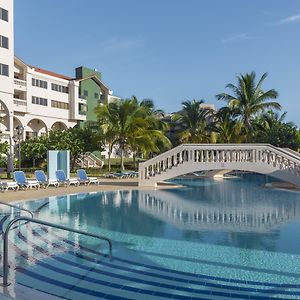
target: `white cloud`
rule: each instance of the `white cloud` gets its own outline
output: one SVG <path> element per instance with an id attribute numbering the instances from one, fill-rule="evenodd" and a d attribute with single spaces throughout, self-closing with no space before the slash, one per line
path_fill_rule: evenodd
<path id="1" fill-rule="evenodd" d="M 249 39 L 249 38 L 248 34 L 244 33 L 241 33 L 241 34 L 233 36 L 228 37 L 224 39 L 222 39 L 222 43 L 235 42 L 241 41 Z"/>
<path id="2" fill-rule="evenodd" d="M 293 23 L 299 21 L 300 21 L 300 14 L 296 15 L 290 16 L 286 18 L 281 20 L 280 23 L 283 24 Z"/>

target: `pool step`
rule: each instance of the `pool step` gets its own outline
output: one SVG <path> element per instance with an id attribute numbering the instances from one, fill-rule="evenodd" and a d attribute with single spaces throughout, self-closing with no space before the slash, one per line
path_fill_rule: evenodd
<path id="1" fill-rule="evenodd" d="M 114 257 L 112 262 L 107 256 L 71 240 L 53 230 L 49 230 L 44 227 L 32 227 L 28 224 L 12 232 L 10 239 L 10 248 L 11 252 L 10 259 L 10 280 L 67 299 L 168 299 L 172 298 L 177 299 L 294 299 L 300 299 L 300 285 L 286 285 L 235 280 L 185 272 L 178 271 L 162 267 L 140 257 L 135 258 L 129 255 L 124 255 L 124 249 L 114 249 Z"/>

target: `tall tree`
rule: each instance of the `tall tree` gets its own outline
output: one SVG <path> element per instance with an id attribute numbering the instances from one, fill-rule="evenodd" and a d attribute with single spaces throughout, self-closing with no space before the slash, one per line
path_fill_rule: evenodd
<path id="1" fill-rule="evenodd" d="M 254 135 L 255 142 L 262 143 L 266 143 L 271 144 L 278 147 L 289 148 L 296 150 L 298 150 L 300 144 L 298 138 L 298 131 L 296 125 L 292 122 L 285 122 L 286 112 L 280 115 L 278 113 L 271 111 L 267 111 L 267 112 L 255 119 L 255 137 Z"/>
<path id="2" fill-rule="evenodd" d="M 243 123 L 248 134 L 248 141 L 252 138 L 254 130 L 253 125 L 253 120 L 258 114 L 270 109 L 276 109 L 280 110 L 281 108 L 280 103 L 273 101 L 267 101 L 270 99 L 276 99 L 278 95 L 277 91 L 273 89 L 263 92 L 262 85 L 267 76 L 267 73 L 264 73 L 256 85 L 256 76 L 255 72 L 251 72 L 244 75 L 240 74 L 237 77 L 238 84 L 236 85 L 230 83 L 225 86 L 232 91 L 232 94 L 222 93 L 215 96 L 219 100 L 223 100 L 227 102 L 229 107 L 233 109 L 237 112 L 238 117 Z"/>
<path id="3" fill-rule="evenodd" d="M 216 112 L 214 116 L 213 121 L 211 124 L 211 130 L 217 134 L 216 138 L 218 143 L 240 143 L 244 141 L 246 137 L 243 125 L 241 121 L 236 120 L 236 116 L 235 111 L 228 107 L 223 107 Z"/>
<path id="4" fill-rule="evenodd" d="M 114 145 L 119 145 L 121 161 L 121 169 L 124 170 L 124 155 L 127 149 L 135 153 L 140 151 L 144 152 L 155 151 L 159 150 L 156 144 L 158 139 L 166 143 L 170 143 L 162 131 L 158 129 L 158 123 L 159 121 L 153 113 L 154 106 L 149 101 L 140 103 L 135 96 L 130 99 L 128 99 L 112 102 L 106 105 L 97 106 L 96 112 L 99 122 L 101 125 L 105 134 L 110 150 L 110 154 Z"/>
<path id="5" fill-rule="evenodd" d="M 209 130 L 209 119 L 212 113 L 210 109 L 203 107 L 204 101 L 202 100 L 195 100 L 190 101 L 186 101 L 182 103 L 182 110 L 173 116 L 173 126 L 178 133 L 179 138 L 180 142 L 199 143 L 207 143 L 211 141 L 211 134 Z"/>

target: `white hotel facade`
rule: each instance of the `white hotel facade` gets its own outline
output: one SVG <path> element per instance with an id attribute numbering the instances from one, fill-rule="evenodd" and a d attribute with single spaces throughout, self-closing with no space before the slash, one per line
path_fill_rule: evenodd
<path id="1" fill-rule="evenodd" d="M 23 139 L 46 134 L 51 130 L 62 130 L 70 127 L 74 127 L 80 121 L 86 121 L 87 100 L 80 96 L 80 82 L 85 79 L 77 79 L 54 73 L 43 69 L 28 65 L 14 55 L 14 27 L 13 0 L 0 0 L 0 117 L 0 128 L 3 138 L 7 137 L 11 139 L 16 132 L 16 128 L 19 124 L 24 128 L 23 135 Z M 95 76 L 90 76 L 86 79 L 92 79 L 98 84 L 101 89 L 101 102 L 108 102 L 114 98 L 111 91 Z"/>

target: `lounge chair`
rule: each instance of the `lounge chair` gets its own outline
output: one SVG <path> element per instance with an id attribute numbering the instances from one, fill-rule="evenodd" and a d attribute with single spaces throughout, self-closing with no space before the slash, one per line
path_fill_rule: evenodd
<path id="1" fill-rule="evenodd" d="M 85 170 L 83 169 L 79 169 L 77 170 L 77 174 L 79 182 L 79 183 L 83 183 L 87 185 L 88 185 L 92 183 L 97 184 L 98 186 L 99 182 L 98 180 L 97 177 L 88 177 Z"/>
<path id="2" fill-rule="evenodd" d="M 78 179 L 74 178 L 67 179 L 66 175 L 65 174 L 64 170 L 57 170 L 56 172 L 56 176 L 57 180 L 59 183 L 60 184 L 67 186 L 71 186 L 69 185 L 74 184 L 76 186 L 80 185 L 79 184 L 79 183 Z"/>
<path id="3" fill-rule="evenodd" d="M 19 190 L 19 185 L 15 182 L 14 181 L 6 182 L 0 181 L 0 188 L 1 192 L 8 191 L 6 190 L 11 189 L 15 191 Z"/>
<path id="4" fill-rule="evenodd" d="M 39 189 L 40 186 L 37 180 L 27 180 L 27 179 L 24 172 L 22 171 L 15 171 L 14 173 L 13 171 L 14 179 L 19 186 L 21 188 L 25 190 L 26 189 L 30 188 L 34 188 Z"/>
<path id="5" fill-rule="evenodd" d="M 45 188 L 50 186 L 51 185 L 55 186 L 53 187 L 57 187 L 59 186 L 59 182 L 55 179 L 48 179 L 43 170 L 36 170 L 35 173 L 35 177 L 38 182 L 41 186 Z"/>

